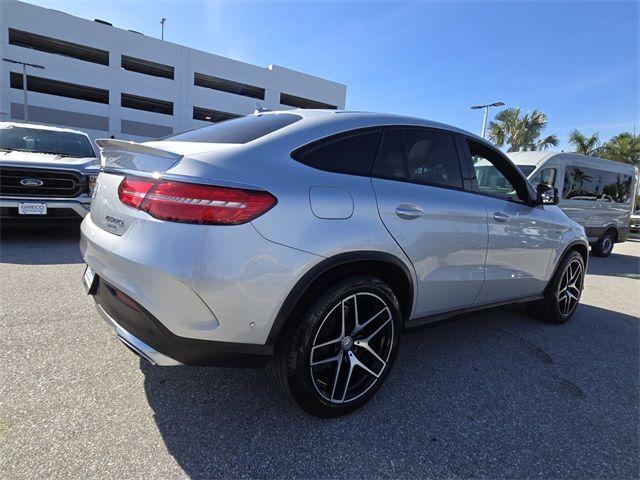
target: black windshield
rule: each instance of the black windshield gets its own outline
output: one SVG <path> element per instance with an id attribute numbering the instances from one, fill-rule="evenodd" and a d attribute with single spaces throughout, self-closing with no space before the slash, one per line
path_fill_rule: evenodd
<path id="1" fill-rule="evenodd" d="M 62 156 L 73 157 L 94 157 L 96 156 L 90 141 L 85 135 L 68 132 L 45 130 L 34 128 L 10 126 L 0 128 L 0 150 L 11 151 L 19 151 L 43 153 L 48 153 Z"/>

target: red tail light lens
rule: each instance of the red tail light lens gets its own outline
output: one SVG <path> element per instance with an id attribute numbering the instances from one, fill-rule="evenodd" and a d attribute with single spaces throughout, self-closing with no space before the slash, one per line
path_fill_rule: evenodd
<path id="1" fill-rule="evenodd" d="M 119 198 L 121 202 L 134 208 L 139 209 L 147 193 L 155 183 L 155 180 L 151 179 L 138 178 L 134 177 L 125 177 L 119 186 L 118 191 Z"/>
<path id="2" fill-rule="evenodd" d="M 268 192 L 186 183 L 166 180 L 154 180 L 132 177 L 126 177 L 119 186 L 119 198 L 125 204 L 144 211 L 155 218 L 170 221 L 186 223 L 238 225 L 248 222 L 265 213 L 277 203 L 277 199 Z"/>

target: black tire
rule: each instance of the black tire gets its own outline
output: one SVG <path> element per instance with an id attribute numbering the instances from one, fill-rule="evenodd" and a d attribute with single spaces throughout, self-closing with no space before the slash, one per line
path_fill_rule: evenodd
<path id="1" fill-rule="evenodd" d="M 535 314 L 542 320 L 551 323 L 558 324 L 562 324 L 568 321 L 575 313 L 577 309 L 584 284 L 585 267 L 584 260 L 578 251 L 572 250 L 564 257 L 545 291 L 543 300 L 539 302 Z"/>
<path id="2" fill-rule="evenodd" d="M 297 322 L 284 334 L 268 367 L 269 373 L 301 408 L 312 415 L 320 417 L 337 417 L 350 413 L 363 405 L 379 390 L 392 367 L 398 350 L 402 324 L 401 310 L 397 298 L 391 289 L 379 279 L 368 275 L 359 275 L 342 280 L 328 287 L 312 304 Z M 356 323 L 355 311 L 357 311 L 360 322 Z"/>
<path id="3" fill-rule="evenodd" d="M 609 229 L 604 233 L 596 243 L 592 245 L 592 254 L 599 257 L 608 257 L 612 252 L 616 237 L 615 230 Z"/>

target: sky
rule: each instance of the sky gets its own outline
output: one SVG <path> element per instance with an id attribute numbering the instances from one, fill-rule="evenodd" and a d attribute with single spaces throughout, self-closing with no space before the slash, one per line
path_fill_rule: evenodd
<path id="1" fill-rule="evenodd" d="M 274 64 L 347 84 L 346 109 L 399 113 L 427 118 L 481 133 L 482 111 L 469 109 L 471 105 L 502 101 L 509 107 L 520 107 L 524 112 L 536 109 L 546 112 L 550 122 L 545 134 L 558 134 L 561 149 L 569 150 L 568 135 L 575 127 L 588 135 L 597 132 L 603 141 L 623 131 L 640 131 L 640 0 L 633 1 L 413 1 L 307 1 L 123 0 L 28 0 L 32 3 L 90 19 L 101 18 L 118 27 L 160 37 L 160 18 L 166 17 L 165 40 L 262 66 Z M 498 110 L 492 109 L 490 119 Z"/>

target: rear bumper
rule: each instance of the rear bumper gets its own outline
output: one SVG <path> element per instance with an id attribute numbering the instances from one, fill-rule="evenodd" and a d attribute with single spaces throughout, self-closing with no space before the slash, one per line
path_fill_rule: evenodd
<path id="1" fill-rule="evenodd" d="M 181 337 L 172 333 L 139 304 L 99 277 L 97 288 L 94 295 L 98 312 L 114 330 L 119 339 L 136 354 L 155 365 L 164 366 L 190 365 L 195 366 L 245 367 L 260 367 L 266 365 L 273 353 L 273 346 L 210 341 Z"/>
<path id="2" fill-rule="evenodd" d="M 66 218 L 71 219 L 83 219 L 90 211 L 91 198 L 87 195 L 80 195 L 82 196 L 70 199 L 26 197 L 4 197 L 0 198 L 0 217 L 4 219 L 29 219 L 34 221 L 54 219 L 59 220 Z M 18 204 L 23 202 L 41 202 L 47 204 L 47 209 L 49 213 L 46 215 L 18 215 Z"/>

